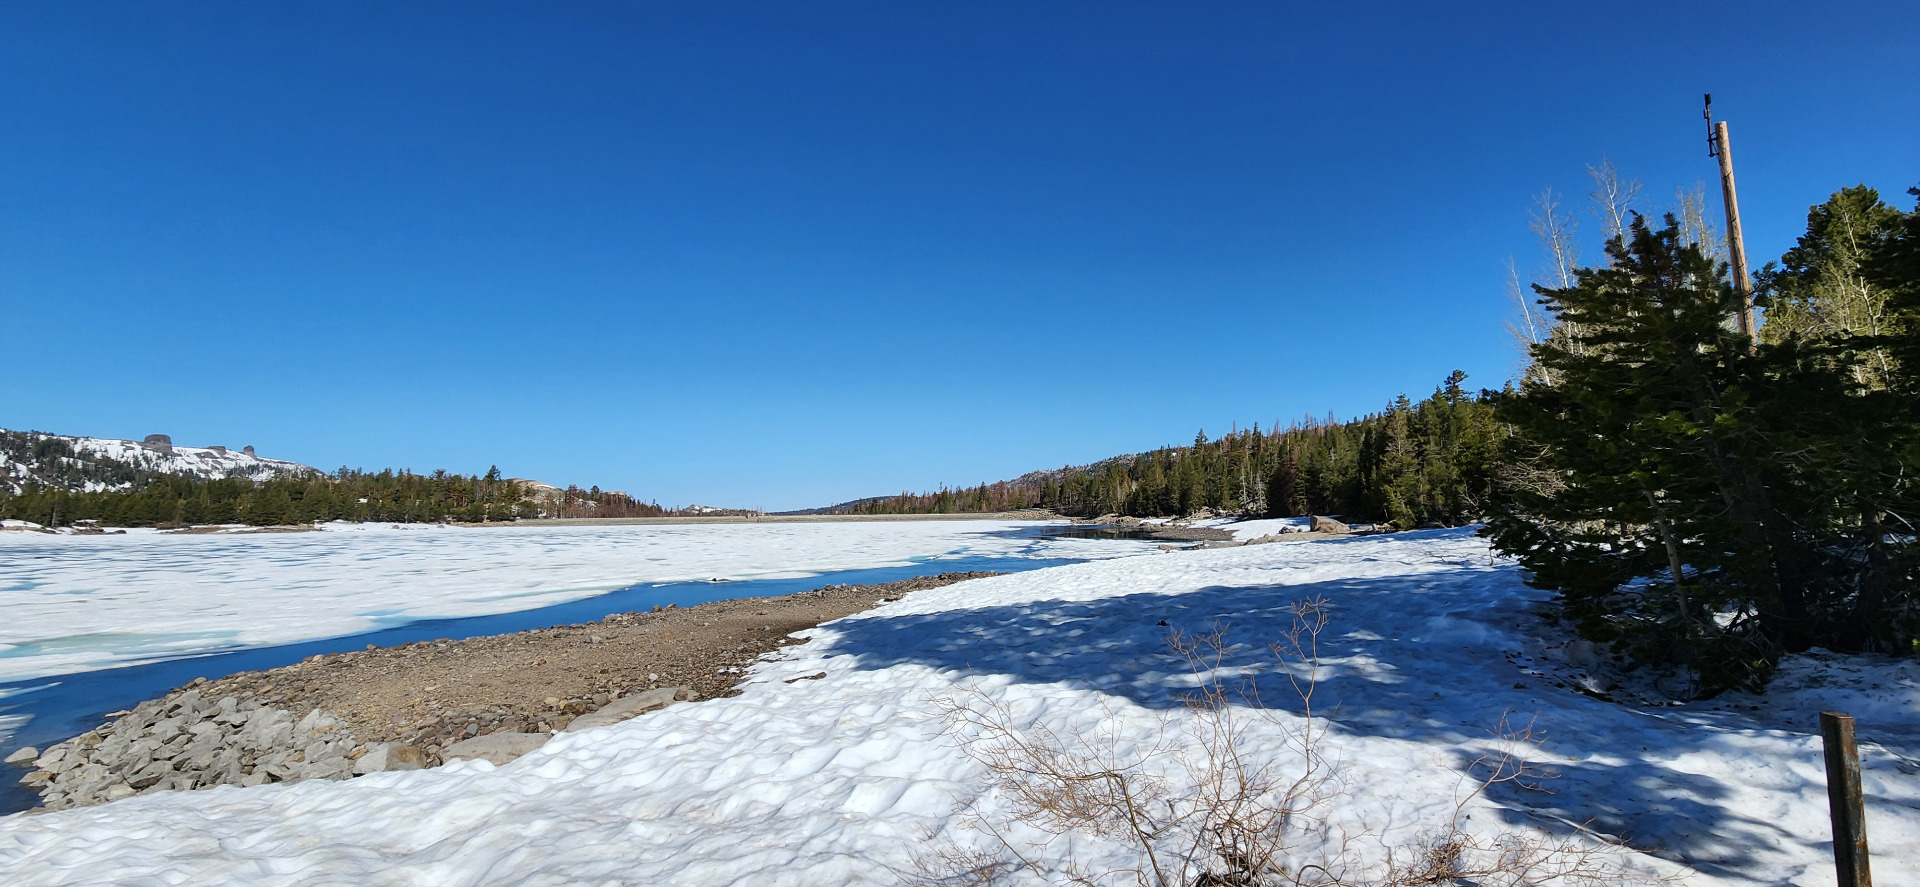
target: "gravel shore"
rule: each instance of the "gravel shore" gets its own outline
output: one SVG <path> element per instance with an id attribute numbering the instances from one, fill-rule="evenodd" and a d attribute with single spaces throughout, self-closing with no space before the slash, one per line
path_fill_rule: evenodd
<path id="1" fill-rule="evenodd" d="M 789 635 L 917 591 L 996 574 L 968 571 L 874 585 L 833 586 L 781 597 L 732 599 L 693 606 L 614 615 L 597 622 L 460 640 L 437 640 L 314 657 L 286 667 L 193 682 L 37 756 L 24 782 L 40 790 L 48 808 L 90 805 L 146 792 L 322 778 L 340 779 L 366 772 L 432 766 L 462 755 L 448 747 L 489 735 L 524 752 L 582 716 L 606 708 L 593 723 L 607 722 L 677 701 L 733 695 L 741 674 L 761 655 L 802 641 Z"/>

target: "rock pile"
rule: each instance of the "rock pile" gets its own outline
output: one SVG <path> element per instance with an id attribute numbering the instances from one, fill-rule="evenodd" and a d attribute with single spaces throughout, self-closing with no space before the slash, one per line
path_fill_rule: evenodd
<path id="1" fill-rule="evenodd" d="M 196 681 L 190 688 L 142 704 L 113 722 L 52 747 L 38 757 L 22 783 L 40 791 L 44 808 L 51 810 L 97 804 L 148 792 L 321 779 L 338 779 L 379 770 L 419 769 L 430 763 L 422 751 L 400 743 L 359 743 L 342 729 L 339 719 L 317 709 L 298 719 L 292 712 L 229 695 L 215 699 L 204 697 Z"/>
<path id="2" fill-rule="evenodd" d="M 462 758 L 481 758 L 501 765 L 544 744 L 550 732 L 480 732 L 472 722 L 456 733 L 469 739 L 429 744 L 427 751 L 404 741 L 358 741 L 337 716 L 317 708 L 296 720 L 294 712 L 233 695 L 207 696 L 205 680 L 197 680 L 186 689 L 141 704 L 117 720 L 33 756 L 25 748 L 6 759 L 9 764 L 31 763 L 33 770 L 20 782 L 40 792 L 45 810 L 94 805 L 150 792 L 323 779 L 337 780 L 375 772 L 419 769 Z M 578 705 L 579 717 L 562 701 L 550 719 L 578 729 L 607 725 L 688 699 L 687 687 L 667 687 L 602 701 L 603 706 Z"/>

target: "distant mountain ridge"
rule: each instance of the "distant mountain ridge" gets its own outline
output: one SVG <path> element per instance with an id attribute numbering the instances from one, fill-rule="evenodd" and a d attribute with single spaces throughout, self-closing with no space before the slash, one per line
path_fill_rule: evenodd
<path id="1" fill-rule="evenodd" d="M 221 446 L 175 446 L 167 434 L 153 434 L 140 441 L 96 438 L 0 429 L 0 489 L 16 494 L 30 486 L 79 492 L 126 491 L 141 488 L 155 476 L 174 475 L 210 479 L 242 477 L 258 482 L 279 478 L 313 477 L 324 473 L 301 463 L 259 457 L 249 445 L 237 451 Z"/>

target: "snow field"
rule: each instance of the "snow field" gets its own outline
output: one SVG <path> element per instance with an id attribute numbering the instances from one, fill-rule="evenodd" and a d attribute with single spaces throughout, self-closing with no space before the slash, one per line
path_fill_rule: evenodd
<path id="1" fill-rule="evenodd" d="M 1713 711 L 1710 704 L 1642 711 L 1596 700 L 1535 677 L 1567 640 L 1528 612 L 1539 597 L 1467 531 L 1436 532 L 1148 555 L 976 580 L 925 592 L 812 630 L 812 641 L 761 662 L 741 696 L 681 705 L 610 727 L 564 735 L 504 768 L 478 762 L 336 782 L 148 795 L 97 807 L 0 820 L 0 867 L 14 884 L 434 884 L 895 884 L 931 835 L 981 846 L 954 814 L 954 803 L 975 798 L 990 812 L 1004 800 L 983 792 L 987 775 L 944 735 L 935 699 L 976 691 L 1006 708 L 1022 728 L 1040 723 L 1061 736 L 1084 735 L 1121 758 L 1177 739 L 1193 725 L 1179 701 L 1196 679 L 1164 643 L 1168 631 L 1222 629 L 1269 709 L 1241 712 L 1247 755 L 1288 764 L 1300 707 L 1266 648 L 1291 622 L 1288 604 L 1319 596 L 1332 607 L 1314 710 L 1329 730 L 1323 748 L 1341 764 L 1335 822 L 1371 850 L 1407 842 L 1441 824 L 1464 789 L 1458 771 L 1494 744 L 1488 732 L 1504 718 L 1546 732 L 1538 759 L 1559 769 L 1551 794 L 1502 789 L 1467 806 L 1476 830 L 1558 830 L 1566 820 L 1633 841 L 1632 866 L 1699 885 L 1828 885 L 1832 879 L 1817 726 L 1795 713 Z M 1894 748 L 1911 748 L 1920 719 L 1861 721 L 1874 865 L 1884 884 L 1912 883 L 1920 873 L 1920 783 Z M 1851 660 L 1794 686 L 1892 694 L 1905 663 Z M 1056 866 L 1070 853 L 1093 865 L 1127 864 L 1127 848 L 1097 837 L 1078 836 L 1034 852 Z M 1812 659 L 1791 663 L 1813 675 L 1825 666 Z"/>
<path id="2" fill-rule="evenodd" d="M 145 532 L 99 536 L 0 533 L 0 602 L 8 616 L 0 628 L 0 683 L 241 647 L 266 646 L 349 634 L 422 619 L 485 615 L 536 608 L 640 583 L 798 577 L 833 571 L 894 566 L 971 555 L 1018 557 L 1106 557 L 1139 551 L 1141 543 L 1116 540 L 1040 540 L 1012 538 L 995 533 L 1032 524 L 996 520 L 468 528 L 439 526 L 329 525 L 320 533 L 179 535 Z"/>

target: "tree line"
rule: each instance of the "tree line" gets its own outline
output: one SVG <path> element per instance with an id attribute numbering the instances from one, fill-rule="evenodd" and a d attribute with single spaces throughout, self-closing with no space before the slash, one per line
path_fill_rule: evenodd
<path id="1" fill-rule="evenodd" d="M 1186 516 L 1203 510 L 1257 516 L 1333 514 L 1356 520 L 1389 522 L 1400 527 L 1455 526 L 1481 518 L 1492 494 L 1496 455 L 1504 432 L 1494 420 L 1488 394 L 1465 390 L 1466 374 L 1456 371 L 1420 402 L 1400 396 L 1378 412 L 1348 421 L 1305 419 L 1285 427 L 1238 429 L 1211 441 L 1202 430 L 1191 444 L 1105 460 L 1090 466 L 1034 473 L 1012 481 L 864 500 L 842 507 L 846 513 L 956 513 L 1044 508 L 1066 515 Z"/>
<path id="2" fill-rule="evenodd" d="M 389 470 L 370 472 L 344 468 L 334 473 L 300 478 L 279 477 L 260 482 L 238 477 L 211 479 L 160 473 L 147 475 L 139 487 L 124 491 L 80 491 L 31 483 L 11 495 L 0 488 L 0 518 L 25 520 L 45 526 L 61 526 L 90 521 L 109 526 L 135 527 L 240 524 L 259 526 L 301 524 L 332 520 L 409 523 L 453 521 L 479 522 L 558 517 L 653 517 L 673 513 L 657 504 L 638 501 L 623 493 L 571 486 L 561 491 L 503 478 L 495 467 L 485 475 L 459 475 L 441 470 L 428 474 Z"/>

